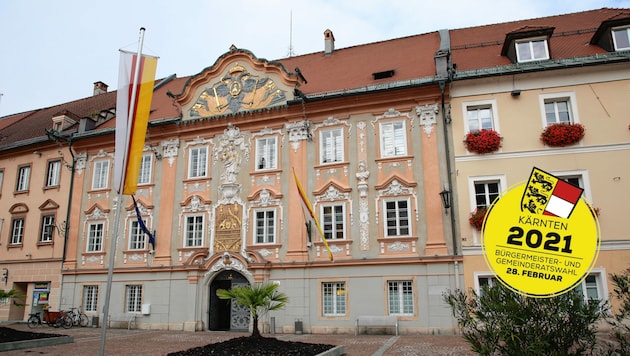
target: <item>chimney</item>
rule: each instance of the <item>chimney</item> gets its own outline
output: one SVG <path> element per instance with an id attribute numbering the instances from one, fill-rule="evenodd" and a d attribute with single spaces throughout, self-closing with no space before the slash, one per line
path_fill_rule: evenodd
<path id="1" fill-rule="evenodd" d="M 334 50 L 334 40 L 335 42 L 334 36 L 331 30 L 327 29 L 324 33 L 325 41 L 325 49 L 324 54 L 328 56 L 332 54 Z"/>
<path id="2" fill-rule="evenodd" d="M 93 96 L 101 94 L 106 93 L 107 93 L 108 89 L 108 85 L 102 82 L 102 81 L 98 81 L 94 83 Z"/>

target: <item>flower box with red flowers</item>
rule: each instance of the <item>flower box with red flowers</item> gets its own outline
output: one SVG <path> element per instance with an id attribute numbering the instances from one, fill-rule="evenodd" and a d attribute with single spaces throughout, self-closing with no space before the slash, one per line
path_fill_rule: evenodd
<path id="1" fill-rule="evenodd" d="M 482 130 L 472 131 L 467 134 L 465 138 L 464 143 L 468 151 L 473 153 L 482 154 L 491 153 L 497 151 L 501 147 L 501 143 L 502 137 L 495 130 L 489 129 L 480 129 Z"/>
<path id="2" fill-rule="evenodd" d="M 572 145 L 580 141 L 584 137 L 585 129 L 583 125 L 576 123 L 556 123 L 546 127 L 540 136 L 540 140 L 545 144 L 552 147 L 560 147 Z"/>
<path id="3" fill-rule="evenodd" d="M 483 226 L 483 225 L 488 209 L 484 207 L 479 207 L 474 211 L 470 214 L 469 221 L 470 225 L 476 229 L 476 230 L 481 231 Z"/>

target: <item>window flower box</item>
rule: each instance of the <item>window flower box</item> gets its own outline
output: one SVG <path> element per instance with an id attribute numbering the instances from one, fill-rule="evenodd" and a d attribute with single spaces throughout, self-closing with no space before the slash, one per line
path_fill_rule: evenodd
<path id="1" fill-rule="evenodd" d="M 576 123 L 558 123 L 547 126 L 542 133 L 540 137 L 541 141 L 548 146 L 555 147 L 560 147 L 572 145 L 580 141 L 584 137 L 585 129 L 583 125 Z"/>
<path id="2" fill-rule="evenodd" d="M 495 130 L 489 129 L 480 129 L 482 130 L 472 131 L 467 134 L 465 138 L 464 143 L 468 151 L 473 153 L 482 154 L 491 153 L 497 151 L 501 147 L 501 143 L 502 137 Z"/>
<path id="3" fill-rule="evenodd" d="M 485 219 L 488 209 L 484 207 L 479 207 L 474 211 L 470 214 L 469 221 L 470 225 L 476 229 L 476 230 L 481 231 L 483 226 L 483 223 Z"/>

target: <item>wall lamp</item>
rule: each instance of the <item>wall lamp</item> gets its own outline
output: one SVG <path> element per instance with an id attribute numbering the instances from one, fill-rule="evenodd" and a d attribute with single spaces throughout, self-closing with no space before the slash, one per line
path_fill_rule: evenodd
<path id="1" fill-rule="evenodd" d="M 448 209 L 451 208 L 451 196 L 452 192 L 451 191 L 444 188 L 439 194 L 441 198 L 445 211 L 446 214 L 448 214 Z"/>
<path id="2" fill-rule="evenodd" d="M 521 92 L 521 90 L 516 89 L 511 91 L 511 95 L 512 97 L 516 97 L 520 96 Z"/>

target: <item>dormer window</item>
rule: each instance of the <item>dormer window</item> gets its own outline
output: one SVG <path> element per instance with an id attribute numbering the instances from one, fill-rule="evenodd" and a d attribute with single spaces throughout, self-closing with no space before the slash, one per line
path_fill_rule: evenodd
<path id="1" fill-rule="evenodd" d="M 621 11 L 621 12 L 607 20 L 602 22 L 593 36 L 590 41 L 590 44 L 598 46 L 609 52 L 622 51 L 630 50 L 630 11 Z"/>
<path id="2" fill-rule="evenodd" d="M 617 28 L 612 29 L 612 33 L 613 37 L 614 47 L 616 51 L 630 50 L 630 26 L 625 27 Z"/>
<path id="3" fill-rule="evenodd" d="M 547 40 L 544 38 L 538 38 L 534 39 L 528 39 L 516 41 L 516 48 L 517 60 L 519 63 L 532 61 L 543 60 L 549 59 L 549 54 Z"/>

